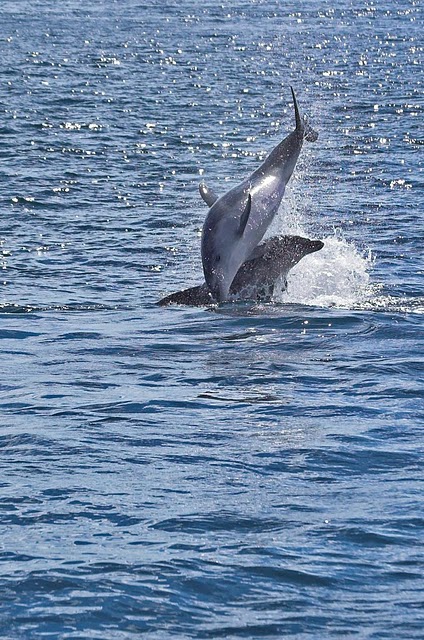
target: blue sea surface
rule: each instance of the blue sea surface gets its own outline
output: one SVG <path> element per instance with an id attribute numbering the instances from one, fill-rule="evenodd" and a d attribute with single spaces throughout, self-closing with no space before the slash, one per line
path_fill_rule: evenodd
<path id="1" fill-rule="evenodd" d="M 424 638 L 424 264 L 422 4 L 415 0 L 283 2 L 279 0 L 169 1 L 109 0 L 1 0 L 0 167 L 0 638 L 7 640 L 89 640 L 248 638 L 411 640 Z M 288 291 L 278 293 L 273 304 L 229 303 L 207 308 L 157 307 L 160 297 L 201 282 L 200 233 L 207 210 L 196 189 L 201 179 L 221 194 L 245 178 L 294 126 L 290 84 L 319 136 L 317 143 L 305 144 L 271 233 L 298 233 L 325 241 L 324 250 L 304 258 L 290 274 Z"/>

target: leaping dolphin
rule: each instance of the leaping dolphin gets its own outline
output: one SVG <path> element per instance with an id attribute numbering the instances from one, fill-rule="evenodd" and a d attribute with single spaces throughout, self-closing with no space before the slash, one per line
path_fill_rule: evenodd
<path id="1" fill-rule="evenodd" d="M 287 287 L 287 276 L 289 272 L 304 256 L 322 249 L 324 245 L 323 241 L 309 239 L 298 236 L 282 236 L 270 238 L 256 247 L 253 253 L 249 258 L 239 269 L 231 285 L 229 294 L 243 300 L 270 301 L 274 292 L 275 282 L 281 277 L 284 291 Z M 215 303 L 206 283 L 201 285 L 174 293 L 160 300 L 158 304 L 162 306 L 173 304 L 177 304 L 197 306 L 205 306 Z"/>
<path id="2" fill-rule="evenodd" d="M 219 302 L 225 301 L 228 297 L 233 280 L 239 269 L 248 259 L 263 237 L 278 209 L 285 191 L 285 187 L 292 174 L 303 144 L 304 139 L 314 142 L 319 136 L 309 125 L 306 119 L 301 117 L 293 88 L 291 88 L 294 104 L 296 129 L 274 148 L 262 164 L 247 178 L 220 198 L 204 185 L 200 186 L 201 195 L 210 207 L 203 227 L 201 245 L 202 262 L 206 283 L 214 299 Z"/>

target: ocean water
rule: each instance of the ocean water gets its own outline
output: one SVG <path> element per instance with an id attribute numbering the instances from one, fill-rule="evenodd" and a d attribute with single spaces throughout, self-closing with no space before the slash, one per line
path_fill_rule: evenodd
<path id="1" fill-rule="evenodd" d="M 278 0 L 193 1 L 1 0 L 0 167 L 0 446 L 0 638 L 8 640 L 56 639 L 287 638 L 418 639 L 424 636 L 424 570 L 423 431 L 424 424 L 423 133 L 422 5 L 416 0 L 282 2 Z M 306 143 L 271 233 L 296 232 L 324 240 L 325 249 L 304 259 L 291 273 L 288 291 L 277 295 L 274 304 L 233 303 L 213 308 L 157 307 L 158 298 L 201 281 L 200 232 L 207 210 L 196 189 L 201 179 L 221 193 L 243 179 L 294 126 L 289 85 L 321 137 L 314 145 Z"/>

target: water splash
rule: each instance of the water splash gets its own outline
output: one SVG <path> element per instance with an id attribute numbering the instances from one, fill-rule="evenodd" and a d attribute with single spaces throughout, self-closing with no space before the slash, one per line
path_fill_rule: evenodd
<path id="1" fill-rule="evenodd" d="M 424 297 L 420 296 L 413 297 L 404 295 L 399 297 L 391 295 L 375 295 L 367 300 L 365 300 L 358 308 L 365 310 L 380 311 L 396 313 L 424 315 Z"/>
<path id="2" fill-rule="evenodd" d="M 276 301 L 286 303 L 297 303 L 325 307 L 335 306 L 346 308 L 357 307 L 369 299 L 373 292 L 369 272 L 373 261 L 370 254 L 364 255 L 352 244 L 343 239 L 336 236 L 323 237 L 324 247 L 321 251 L 307 256 L 296 265 L 290 273 L 287 291 L 275 293 Z"/>

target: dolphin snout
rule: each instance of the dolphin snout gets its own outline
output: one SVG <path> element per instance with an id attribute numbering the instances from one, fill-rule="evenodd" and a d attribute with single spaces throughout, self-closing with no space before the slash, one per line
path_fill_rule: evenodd
<path id="1" fill-rule="evenodd" d="M 207 282 L 208 287 L 214 299 L 218 302 L 223 302 L 228 295 L 228 291 L 229 289 L 226 285 L 226 279 L 223 270 L 216 265 L 213 266 L 213 267 L 206 270 L 205 273 L 205 278 Z"/>
<path id="2" fill-rule="evenodd" d="M 229 292 L 229 288 L 226 284 L 223 274 L 219 274 L 214 283 L 212 291 L 212 294 L 215 300 L 219 303 L 223 302 L 227 299 Z"/>
<path id="3" fill-rule="evenodd" d="M 323 242 L 319 240 L 315 240 L 317 241 L 312 241 L 312 252 L 315 252 L 321 250 L 324 246 L 324 242 Z"/>

